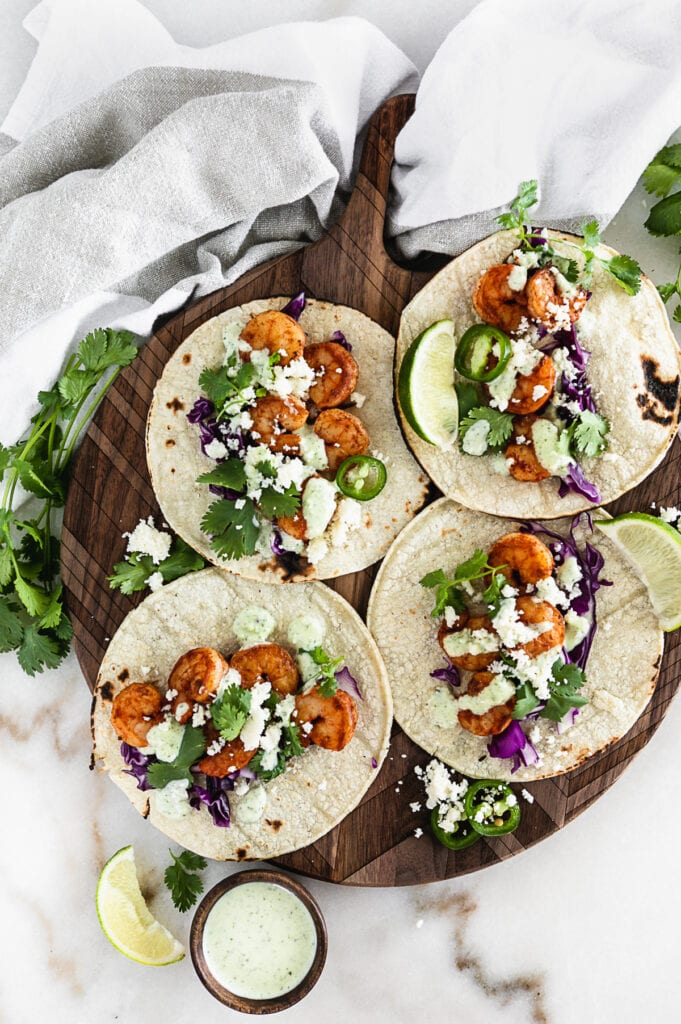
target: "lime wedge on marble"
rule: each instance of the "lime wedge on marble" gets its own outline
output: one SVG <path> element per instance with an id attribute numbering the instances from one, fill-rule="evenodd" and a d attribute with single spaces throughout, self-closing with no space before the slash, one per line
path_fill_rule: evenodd
<path id="1" fill-rule="evenodd" d="M 402 361 L 398 376 L 398 397 L 404 416 L 417 435 L 430 444 L 440 447 L 450 447 L 456 438 L 458 426 L 458 403 L 454 383 L 454 363 L 455 341 L 452 320 L 443 319 L 426 328 L 411 344 Z"/>
<path id="2" fill-rule="evenodd" d="M 146 965 L 159 966 L 175 963 L 185 956 L 184 948 L 165 927 L 152 916 L 141 893 L 137 876 L 132 845 L 116 852 L 107 862 L 100 873 L 96 894 L 96 904 L 99 921 L 104 933 L 115 948 L 129 958 Z"/>
<path id="3" fill-rule="evenodd" d="M 647 586 L 653 607 L 659 618 L 663 631 L 677 630 L 681 625 L 681 534 L 669 524 L 656 517 L 643 513 L 628 513 L 609 520 L 595 522 L 599 529 L 611 539 L 633 565 Z"/>

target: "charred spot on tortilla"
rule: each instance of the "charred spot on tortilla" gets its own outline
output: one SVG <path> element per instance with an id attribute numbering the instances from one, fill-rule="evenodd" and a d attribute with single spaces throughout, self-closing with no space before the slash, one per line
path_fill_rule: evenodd
<path id="1" fill-rule="evenodd" d="M 243 848 L 239 848 L 236 852 L 236 856 L 239 861 L 246 859 L 248 855 L 247 849 Z"/>
<path id="2" fill-rule="evenodd" d="M 170 448 L 174 447 L 176 443 L 174 439 L 170 438 L 165 441 L 165 444 L 166 448 Z"/>
<path id="3" fill-rule="evenodd" d="M 128 669 L 124 668 L 117 677 L 119 681 L 124 682 L 129 678 L 130 674 Z"/>
<path id="4" fill-rule="evenodd" d="M 641 416 L 643 420 L 651 421 L 663 426 L 667 426 L 672 423 L 673 417 L 671 413 L 666 413 L 660 414 L 654 401 L 650 402 L 650 397 L 648 393 L 638 394 L 636 400 L 638 405 L 642 410 Z"/>
<path id="5" fill-rule="evenodd" d="M 277 819 L 270 821 L 269 819 L 265 819 L 265 823 L 276 833 L 282 828 L 283 822 Z"/>
<path id="6" fill-rule="evenodd" d="M 113 687 L 111 681 L 106 681 L 101 688 L 101 695 L 103 700 L 109 701 L 113 701 Z M 94 708 L 94 702 L 93 705 Z"/>
<path id="7" fill-rule="evenodd" d="M 150 804 L 148 799 L 145 807 L 142 811 L 141 813 L 143 818 L 146 819 L 148 818 L 150 811 Z"/>
<path id="8" fill-rule="evenodd" d="M 191 353 L 185 353 L 182 357 L 182 361 L 184 365 L 189 365 L 191 361 L 192 357 Z"/>
<path id="9" fill-rule="evenodd" d="M 642 365 L 647 389 L 656 401 L 669 411 L 674 412 L 678 406 L 680 378 L 678 374 L 673 379 L 664 379 L 658 375 L 659 363 L 650 357 L 642 357 Z"/>
<path id="10" fill-rule="evenodd" d="M 274 559 L 262 566 L 263 570 L 270 568 L 274 568 L 282 578 L 284 582 L 294 581 L 298 578 L 305 578 L 311 575 L 314 571 L 314 567 L 305 556 L 292 552 L 283 552 L 283 553 L 275 555 Z"/>
<path id="11" fill-rule="evenodd" d="M 184 410 L 184 404 L 178 399 L 180 398 L 175 397 L 170 401 L 166 403 L 166 407 L 171 410 L 172 410 L 175 415 L 179 411 Z"/>

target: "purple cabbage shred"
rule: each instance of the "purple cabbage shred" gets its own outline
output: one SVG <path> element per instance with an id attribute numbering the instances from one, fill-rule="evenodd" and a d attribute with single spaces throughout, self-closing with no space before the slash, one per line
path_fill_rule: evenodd
<path id="1" fill-rule="evenodd" d="M 306 302 L 305 292 L 303 291 L 291 298 L 287 304 L 280 311 L 297 321 L 298 321 L 302 313 L 305 308 Z"/>
<path id="2" fill-rule="evenodd" d="M 558 491 L 559 497 L 563 498 L 570 492 L 579 494 L 586 498 L 594 504 L 598 504 L 601 500 L 601 496 L 597 487 L 586 478 L 580 466 L 577 462 L 572 462 L 569 466 L 564 477 L 561 478 Z"/>
<path id="3" fill-rule="evenodd" d="M 444 667 L 437 669 L 430 673 L 431 677 L 441 681 L 447 682 L 451 687 L 459 687 L 461 682 L 458 670 L 453 664 L 449 663 Z"/>
<path id="4" fill-rule="evenodd" d="M 503 732 L 493 737 L 487 748 L 491 756 L 502 759 L 512 759 L 511 773 L 515 773 L 521 765 L 526 766 L 537 764 L 539 759 L 536 749 L 522 729 L 518 721 L 513 720 Z"/>
<path id="5" fill-rule="evenodd" d="M 152 788 L 147 779 L 147 771 L 149 766 L 157 761 L 156 757 L 143 755 L 140 750 L 122 741 L 120 751 L 125 762 L 129 767 L 124 773 L 136 778 L 138 789 L 144 791 L 148 790 Z"/>
<path id="6" fill-rule="evenodd" d="M 353 346 L 347 339 L 343 332 L 337 329 L 331 336 L 330 340 L 341 345 L 343 347 L 351 354 Z"/>
<path id="7" fill-rule="evenodd" d="M 371 765 L 373 769 L 377 769 L 378 767 L 378 763 L 375 757 L 372 757 L 371 761 Z"/>
<path id="8" fill-rule="evenodd" d="M 285 554 L 285 550 L 282 545 L 282 538 L 280 532 L 274 529 L 270 545 L 273 552 L 276 556 L 281 556 Z"/>
<path id="9" fill-rule="evenodd" d="M 357 682 L 350 672 L 346 665 L 342 667 L 339 671 L 335 672 L 335 678 L 339 688 L 350 695 L 364 701 Z"/>
<path id="10" fill-rule="evenodd" d="M 206 785 L 202 786 L 195 782 L 189 787 L 189 803 L 194 809 L 199 809 L 202 803 L 206 805 L 215 825 L 219 827 L 230 827 L 230 809 L 228 797 L 228 792 L 234 789 L 234 778 L 229 776 L 222 779 L 206 776 Z"/>

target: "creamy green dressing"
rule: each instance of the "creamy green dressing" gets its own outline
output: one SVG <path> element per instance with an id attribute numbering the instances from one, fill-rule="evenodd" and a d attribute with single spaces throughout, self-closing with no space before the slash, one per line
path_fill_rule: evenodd
<path id="1" fill-rule="evenodd" d="M 307 975 L 312 965 L 317 947 L 316 929 L 312 916 L 298 897 L 282 886 L 266 882 L 248 882 L 236 886 L 224 894 L 209 912 L 204 927 L 202 943 L 207 965 L 214 978 L 234 995 L 255 999 L 275 998 L 295 988 Z"/>

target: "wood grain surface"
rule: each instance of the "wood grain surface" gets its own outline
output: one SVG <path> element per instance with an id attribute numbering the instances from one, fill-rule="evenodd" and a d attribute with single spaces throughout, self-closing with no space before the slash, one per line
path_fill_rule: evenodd
<path id="1" fill-rule="evenodd" d="M 257 298 L 305 291 L 310 296 L 356 307 L 396 335 L 402 308 L 435 271 L 402 268 L 387 255 L 383 238 L 394 138 L 413 110 L 413 95 L 393 98 L 377 111 L 369 125 L 356 184 L 343 218 L 315 244 L 251 270 L 237 282 L 202 299 L 172 317 L 141 350 L 135 362 L 122 373 L 100 407 L 76 458 L 65 513 L 62 549 L 62 569 L 68 610 L 74 624 L 76 653 L 89 687 L 93 687 L 107 643 L 126 614 L 142 600 L 143 595 L 126 596 L 110 590 L 105 579 L 126 549 L 121 532 L 132 529 L 141 517 L 160 515 L 147 472 L 144 441 L 145 421 L 155 383 L 172 352 L 199 324 L 230 307 Z M 483 840 L 467 850 L 452 853 L 429 837 L 426 811 L 413 815 L 408 803 L 423 799 L 423 789 L 412 769 L 430 759 L 394 725 L 390 755 L 361 804 L 334 830 L 310 847 L 278 859 L 278 864 L 316 878 L 365 886 L 388 886 L 428 882 L 474 871 L 518 853 L 564 826 L 612 785 L 637 752 L 647 743 L 662 719 L 679 683 L 681 634 L 667 635 L 661 673 L 652 701 L 637 723 L 623 738 L 570 773 L 527 786 L 536 799 L 532 805 L 522 802 L 522 822 L 516 834 Z M 681 442 L 678 437 L 660 467 L 639 487 L 608 507 L 611 513 L 648 509 L 651 503 L 679 505 Z M 364 614 L 376 567 L 332 582 L 332 586 Z M 420 840 L 413 835 L 419 825 L 426 832 Z"/>

